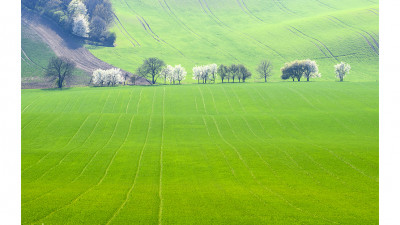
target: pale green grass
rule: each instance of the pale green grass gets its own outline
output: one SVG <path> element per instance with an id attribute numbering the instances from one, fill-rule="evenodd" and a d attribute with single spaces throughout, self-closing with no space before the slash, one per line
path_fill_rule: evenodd
<path id="1" fill-rule="evenodd" d="M 378 224 L 378 82 L 343 83 L 335 82 L 281 82 L 264 84 L 260 83 L 139 87 L 93 88 L 76 88 L 65 90 L 22 90 L 22 224 L 32 224 L 157 224 L 214 224 Z"/>
<path id="2" fill-rule="evenodd" d="M 255 69 L 260 60 L 267 58 L 273 62 L 274 70 L 272 80 L 279 80 L 279 70 L 285 62 L 296 59 L 304 59 L 308 58 L 317 60 L 323 77 L 318 80 L 335 80 L 333 65 L 340 61 L 346 61 L 352 65 L 352 73 L 347 80 L 356 81 L 378 81 L 379 23 L 378 1 L 365 1 L 361 0 L 345 1 L 289 0 L 273 1 L 251 0 L 149 0 L 145 1 L 129 0 L 113 0 L 113 6 L 118 17 L 124 28 L 119 24 L 111 29 L 117 33 L 116 48 L 89 46 L 92 53 L 101 59 L 114 65 L 133 72 L 142 62 L 145 57 L 158 57 L 162 59 L 169 65 L 181 64 L 188 70 L 188 76 L 184 83 L 193 83 L 192 77 L 192 66 L 211 63 L 221 64 L 243 63 L 252 71 L 255 79 L 256 75 Z M 293 32 L 293 27 L 298 30 Z M 260 81 L 252 79 L 248 81 Z"/>

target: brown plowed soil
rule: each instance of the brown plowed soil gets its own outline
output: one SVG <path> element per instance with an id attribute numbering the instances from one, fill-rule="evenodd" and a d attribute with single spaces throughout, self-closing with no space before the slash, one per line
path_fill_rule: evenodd
<path id="1" fill-rule="evenodd" d="M 48 19 L 33 12 L 30 12 L 22 8 L 22 22 L 26 24 L 42 38 L 45 43 L 49 45 L 56 55 L 61 57 L 65 57 L 75 62 L 77 67 L 83 70 L 88 73 L 88 77 L 95 69 L 109 69 L 115 67 L 101 60 L 96 57 L 88 50 L 84 46 L 84 40 L 73 35 L 65 32 L 56 24 Z M 136 81 L 136 85 L 149 85 L 150 83 L 148 80 L 142 77 L 138 77 Z M 121 70 L 123 73 L 128 71 Z M 132 73 L 128 72 L 132 77 Z"/>

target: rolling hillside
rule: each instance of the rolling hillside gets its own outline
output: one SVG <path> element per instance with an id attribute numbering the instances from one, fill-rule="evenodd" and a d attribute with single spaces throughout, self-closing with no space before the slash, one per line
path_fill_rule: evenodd
<path id="1" fill-rule="evenodd" d="M 377 224 L 379 216 L 378 86 L 377 82 L 277 82 L 266 85 L 262 83 L 201 85 L 138 86 L 109 88 L 72 88 L 68 90 L 22 90 L 22 224 L 286 224 Z"/>
<path id="2" fill-rule="evenodd" d="M 151 0 L 144 1 L 129 0 L 113 0 L 113 6 L 116 13 L 114 30 L 117 34 L 116 48 L 88 46 L 94 55 L 107 62 L 132 72 L 138 67 L 144 58 L 153 56 L 161 58 L 168 64 L 182 64 L 189 73 L 186 83 L 192 83 L 191 70 L 194 65 L 213 63 L 221 64 L 242 63 L 249 67 L 255 76 L 255 68 L 261 59 L 271 59 L 275 68 L 272 80 L 279 80 L 279 70 L 285 62 L 296 59 L 303 59 L 308 58 L 317 60 L 323 77 L 318 80 L 334 80 L 333 65 L 341 61 L 349 62 L 352 67 L 352 73 L 347 80 L 354 81 L 378 81 L 379 37 L 379 9 L 377 0 L 328 1 L 310 0 L 274 0 L 270 1 L 252 0 Z"/>

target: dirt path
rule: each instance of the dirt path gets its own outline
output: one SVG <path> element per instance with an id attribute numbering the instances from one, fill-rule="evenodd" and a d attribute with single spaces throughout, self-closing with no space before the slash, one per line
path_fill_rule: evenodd
<path id="1" fill-rule="evenodd" d="M 113 68 L 113 66 L 101 60 L 96 57 L 88 50 L 83 46 L 84 42 L 83 40 L 79 38 L 67 33 L 62 31 L 56 24 L 34 13 L 22 10 L 22 22 L 26 24 L 42 38 L 45 43 L 47 43 L 57 56 L 65 57 L 71 60 L 76 63 L 77 67 L 91 74 L 94 70 L 99 69 L 108 69 Z M 139 76 L 135 84 L 144 85 L 150 84 L 148 80 Z M 128 72 L 130 75 L 134 75 L 132 73 Z M 120 70 L 124 72 L 128 71 L 121 70 Z"/>

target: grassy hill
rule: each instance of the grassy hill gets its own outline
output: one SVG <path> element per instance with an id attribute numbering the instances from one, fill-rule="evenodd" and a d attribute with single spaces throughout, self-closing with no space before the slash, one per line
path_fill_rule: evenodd
<path id="1" fill-rule="evenodd" d="M 67 90 L 22 90 L 22 224 L 158 224 L 241 224 L 378 224 L 378 143 L 378 82 L 364 82 L 280 82 L 265 84 L 260 83 L 134 87 L 98 88 L 75 88 Z"/>
<path id="2" fill-rule="evenodd" d="M 255 76 L 255 69 L 260 60 L 267 58 L 272 61 L 275 69 L 272 80 L 279 81 L 280 69 L 284 63 L 291 60 L 308 58 L 317 60 L 323 77 L 318 80 L 334 80 L 333 65 L 341 61 L 349 62 L 352 67 L 352 73 L 347 80 L 354 81 L 378 81 L 379 37 L 379 9 L 377 0 L 361 0 L 345 1 L 330 0 L 326 1 L 312 0 L 275 0 L 271 1 L 249 0 L 152 0 L 145 1 L 128 0 L 113 0 L 113 5 L 118 19 L 113 29 L 117 34 L 116 48 L 89 46 L 92 53 L 101 59 L 121 68 L 134 72 L 144 58 L 153 56 L 161 58 L 168 64 L 182 64 L 189 72 L 186 83 L 192 83 L 191 70 L 194 65 L 213 63 L 221 64 L 242 63 L 249 67 Z"/>

